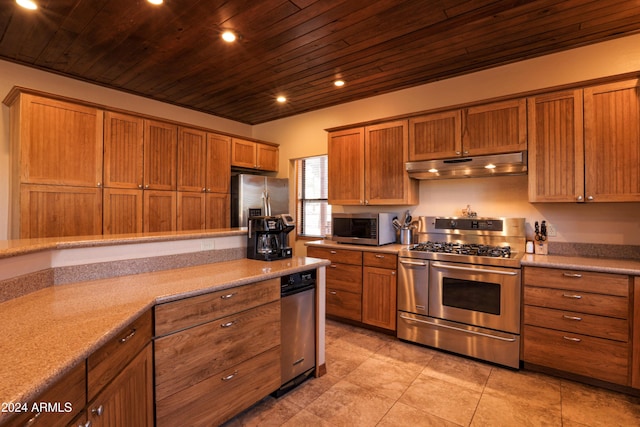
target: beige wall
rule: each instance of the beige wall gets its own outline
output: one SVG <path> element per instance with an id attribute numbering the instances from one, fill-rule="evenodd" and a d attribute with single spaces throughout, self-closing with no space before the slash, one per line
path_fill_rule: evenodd
<path id="1" fill-rule="evenodd" d="M 366 99 L 255 126 L 252 136 L 262 139 L 278 141 L 281 145 L 280 160 L 283 165 L 295 158 L 326 153 L 326 128 L 389 117 L 567 84 L 640 70 L 640 35 L 629 37 L 500 67 Z M 467 203 L 481 216 L 502 216 L 525 217 L 529 224 L 545 219 L 557 227 L 558 236 L 550 239 L 555 241 L 624 244 L 640 244 L 640 223 L 638 219 L 639 203 L 571 204 L 530 204 L 527 199 L 527 176 L 510 177 L 480 178 L 438 181 L 421 181 L 420 186 L 420 205 L 410 208 L 412 215 L 459 215 Z M 382 211 L 402 212 L 406 207 L 377 208 Z M 374 208 L 348 208 L 344 210 L 374 210 Z M 283 167 L 280 174 L 287 173 Z"/>
<path id="2" fill-rule="evenodd" d="M 600 44 L 509 65 L 370 98 L 251 127 L 246 125 L 74 80 L 0 60 L 0 96 L 4 97 L 14 85 L 22 86 L 152 115 L 280 143 L 281 176 L 289 176 L 290 159 L 326 153 L 326 128 L 507 95 L 612 75 L 640 71 L 640 34 Z M 526 176 L 439 181 L 423 181 L 420 185 L 420 205 L 410 208 L 413 215 L 457 215 L 468 203 L 480 215 L 524 216 L 528 222 L 545 219 L 555 225 L 558 231 L 557 241 L 632 244 L 640 244 L 640 223 L 637 219 L 640 203 L 604 204 L 529 204 L 526 195 Z M 0 120 L 0 234 L 0 240 L 6 239 L 8 227 L 8 167 L 9 161 L 8 108 L 3 105 Z M 380 210 L 401 212 L 405 207 L 391 207 Z"/>

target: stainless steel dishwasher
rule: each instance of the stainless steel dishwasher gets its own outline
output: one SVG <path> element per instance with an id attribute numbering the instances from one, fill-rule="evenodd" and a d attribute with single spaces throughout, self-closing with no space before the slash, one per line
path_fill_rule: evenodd
<path id="1" fill-rule="evenodd" d="M 281 277 L 281 388 L 275 392 L 275 396 L 280 396 L 301 383 L 314 374 L 315 364 L 315 303 L 316 281 L 316 270 L 310 270 Z"/>

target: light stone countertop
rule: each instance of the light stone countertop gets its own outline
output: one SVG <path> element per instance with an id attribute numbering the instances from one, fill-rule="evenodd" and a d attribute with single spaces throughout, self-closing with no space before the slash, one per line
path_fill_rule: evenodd
<path id="1" fill-rule="evenodd" d="M 611 273 L 615 274 L 640 275 L 640 261 L 635 260 L 573 256 L 524 254 L 521 264 L 523 266 L 545 267 Z M 330 240 L 307 241 L 306 246 L 320 247 L 336 249 L 369 251 L 398 254 L 400 250 L 408 248 L 408 245 L 393 244 L 381 246 L 372 246 L 345 244 L 337 243 Z"/>
<path id="2" fill-rule="evenodd" d="M 0 259 L 48 250 L 95 247 L 127 244 L 159 242 L 177 240 L 200 239 L 212 237 L 218 237 L 246 235 L 246 228 L 228 228 L 226 229 L 214 229 L 198 231 L 182 231 L 147 233 L 140 233 L 66 237 L 58 237 L 31 239 L 0 240 Z"/>
<path id="3" fill-rule="evenodd" d="M 635 260 L 600 258 L 572 256 L 554 255 L 547 255 L 525 254 L 521 263 L 524 267 L 529 266 L 591 271 L 607 273 L 633 275 L 640 275 L 640 261 Z"/>
<path id="4" fill-rule="evenodd" d="M 35 397 L 80 362 L 121 331 L 133 320 L 156 304 L 278 277 L 283 275 L 329 265 L 328 261 L 304 257 L 294 258 L 269 262 L 245 259 L 170 270 L 63 285 L 56 285 L 0 304 L 0 402 L 26 402 Z M 0 413 L 0 422 L 10 414 Z"/>

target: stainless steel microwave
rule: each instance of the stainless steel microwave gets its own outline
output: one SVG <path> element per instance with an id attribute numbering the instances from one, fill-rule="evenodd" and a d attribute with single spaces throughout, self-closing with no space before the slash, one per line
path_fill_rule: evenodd
<path id="1" fill-rule="evenodd" d="M 336 242 L 344 243 L 379 246 L 396 242 L 396 231 L 392 224 L 393 218 L 398 215 L 391 213 L 332 213 L 332 240 Z"/>

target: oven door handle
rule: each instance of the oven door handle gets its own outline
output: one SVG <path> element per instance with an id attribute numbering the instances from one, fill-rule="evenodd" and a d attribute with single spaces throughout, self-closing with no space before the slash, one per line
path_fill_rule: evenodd
<path id="1" fill-rule="evenodd" d="M 412 261 L 400 260 L 399 262 L 402 264 L 409 265 L 420 266 L 424 266 L 424 267 L 428 266 L 427 262 L 417 261 Z"/>
<path id="2" fill-rule="evenodd" d="M 417 319 L 412 317 L 408 317 L 400 313 L 400 318 L 408 321 L 412 321 L 426 324 L 431 326 L 449 329 L 457 331 L 474 335 L 478 335 L 484 337 L 508 342 L 512 342 L 516 341 L 516 338 L 507 338 L 476 331 L 469 330 L 448 325 L 431 322 L 427 320 Z"/>
<path id="3" fill-rule="evenodd" d="M 438 263 L 433 263 L 432 261 L 431 265 L 432 267 L 439 268 L 465 271 L 479 273 L 490 273 L 504 275 L 515 276 L 519 273 L 516 271 L 506 271 L 490 269 L 480 268 L 472 268 L 457 266 L 445 265 Z"/>

